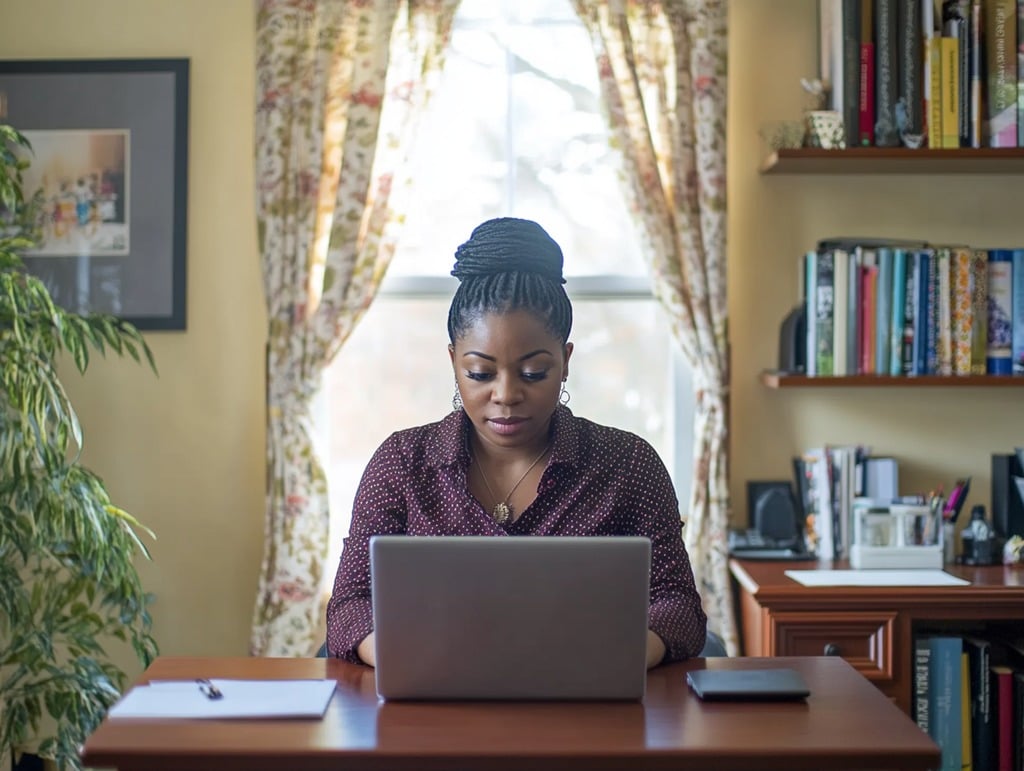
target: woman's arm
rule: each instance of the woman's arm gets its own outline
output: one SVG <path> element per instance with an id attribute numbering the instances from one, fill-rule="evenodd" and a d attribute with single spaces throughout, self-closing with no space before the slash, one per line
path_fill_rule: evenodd
<path id="1" fill-rule="evenodd" d="M 345 540 L 331 596 L 327 608 L 327 646 L 330 655 L 355 663 L 373 664 L 373 627 L 370 576 L 369 543 L 372 535 L 405 533 L 407 529 L 406 504 L 400 490 L 400 482 L 407 475 L 397 460 L 400 455 L 394 446 L 394 436 L 384 442 L 366 467 L 355 498 L 349 535 Z"/>
<path id="2" fill-rule="evenodd" d="M 661 664 L 666 654 L 666 646 L 660 637 L 652 630 L 648 630 L 647 637 L 646 660 L 646 667 L 649 669 Z"/>

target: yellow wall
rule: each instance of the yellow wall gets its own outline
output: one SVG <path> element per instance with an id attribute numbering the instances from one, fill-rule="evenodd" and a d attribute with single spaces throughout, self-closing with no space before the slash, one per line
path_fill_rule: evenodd
<path id="1" fill-rule="evenodd" d="M 0 58 L 188 57 L 191 61 L 188 235 L 188 331 L 146 333 L 159 367 L 159 378 L 144 368 L 120 361 L 96 361 L 84 380 L 69 376 L 69 387 L 84 426 L 86 463 L 106 480 L 114 501 L 136 514 L 157 533 L 152 562 L 140 565 L 144 586 L 155 595 L 155 634 L 164 654 L 246 654 L 262 543 L 264 478 L 263 350 L 265 338 L 265 315 L 255 239 L 253 177 L 254 12 L 252 0 L 5 0 L 0 11 Z"/>
<path id="2" fill-rule="evenodd" d="M 1020 175 L 850 175 L 762 176 L 757 171 L 763 148 L 757 132 L 763 122 L 798 118 L 802 107 L 800 77 L 817 75 L 815 0 L 731 0 L 729 155 L 729 281 L 732 345 L 733 456 L 731 486 L 736 516 L 745 515 L 745 480 L 790 478 L 789 456 L 800 449 L 828 443 L 869 443 L 877 453 L 899 457 L 902 493 L 925 492 L 942 482 L 948 491 L 957 475 L 973 475 L 969 505 L 990 503 L 990 454 L 1007 453 L 1024 443 L 1024 388 L 867 388 L 770 390 L 758 384 L 758 372 L 776 366 L 779 322 L 795 303 L 798 290 L 797 258 L 823 237 L 841 235 L 902 237 L 989 247 L 1024 246 L 1020 214 Z"/>
<path id="3" fill-rule="evenodd" d="M 158 599 L 153 609 L 158 640 L 165 654 L 242 654 L 246 649 L 261 549 L 264 486 L 263 355 L 265 320 L 254 233 L 252 165 L 254 4 L 249 0 L 4 0 L 0 18 L 0 54 L 3 58 L 188 57 L 192 60 L 188 269 L 188 332 L 148 334 L 162 374 L 157 380 L 140 367 L 100 361 L 84 380 L 70 383 L 86 430 L 87 462 L 106 479 L 116 501 L 137 514 L 158 533 L 153 562 L 141 565 L 143 581 Z M 797 257 L 823 236 L 856 234 L 956 241 L 981 246 L 1022 246 L 1024 234 L 1017 224 L 1019 178 L 986 176 L 761 176 L 756 172 L 763 151 L 757 130 L 764 121 L 798 118 L 802 103 L 799 78 L 816 72 L 814 0 L 734 0 L 730 1 L 729 231 L 733 425 L 731 483 L 737 521 L 745 521 L 745 480 L 790 478 L 789 457 L 801 448 L 826 442 L 863 442 L 902 459 L 903 492 L 923 491 L 964 473 L 975 476 L 969 503 L 989 503 L 989 454 L 1024 443 L 1024 393 L 1016 389 L 840 389 L 772 391 L 758 384 L 758 372 L 776 363 L 778 323 L 797 299 Z"/>

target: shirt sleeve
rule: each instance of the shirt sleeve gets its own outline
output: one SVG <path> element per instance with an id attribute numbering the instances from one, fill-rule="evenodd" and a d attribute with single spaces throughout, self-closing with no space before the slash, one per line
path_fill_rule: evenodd
<path id="1" fill-rule="evenodd" d="M 354 663 L 362 663 L 357 652 L 358 645 L 373 629 L 370 577 L 369 542 L 372 535 L 405 533 L 407 520 L 405 500 L 396 481 L 405 478 L 397 445 L 393 437 L 382 444 L 366 467 L 355 497 L 349 535 L 344 541 L 342 553 L 331 596 L 326 610 L 328 654 Z"/>
<path id="2" fill-rule="evenodd" d="M 707 621 L 682 536 L 682 527 L 676 495 L 666 468 L 654 449 L 640 439 L 633 458 L 634 467 L 630 476 L 634 480 L 631 503 L 638 518 L 640 534 L 649 537 L 652 545 L 649 626 L 666 644 L 665 663 L 697 656 L 705 645 Z"/>

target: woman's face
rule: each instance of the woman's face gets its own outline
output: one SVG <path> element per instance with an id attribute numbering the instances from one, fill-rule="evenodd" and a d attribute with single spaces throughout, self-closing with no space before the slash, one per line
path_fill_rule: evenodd
<path id="1" fill-rule="evenodd" d="M 448 348 L 464 408 L 482 442 L 500 448 L 537 447 L 546 442 L 550 419 L 557 406 L 562 383 L 568 375 L 568 363 L 572 350 L 571 342 L 564 345 L 546 329 L 542 321 L 525 311 L 516 311 L 505 314 L 489 314 L 482 317 Z"/>

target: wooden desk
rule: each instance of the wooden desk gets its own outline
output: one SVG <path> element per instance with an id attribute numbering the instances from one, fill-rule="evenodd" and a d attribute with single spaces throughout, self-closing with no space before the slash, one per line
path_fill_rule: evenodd
<path id="1" fill-rule="evenodd" d="M 372 670 L 331 659 L 160 658 L 148 669 L 143 679 L 238 678 L 336 678 L 339 687 L 322 721 L 187 721 L 107 719 L 87 741 L 82 755 L 85 765 L 163 771 L 186 769 L 241 770 L 347 769 L 351 771 L 437 771 L 444 769 L 495 771 L 552 771 L 646 769 L 721 769 L 725 771 L 768 771 L 775 769 L 932 768 L 939 764 L 939 749 L 914 723 L 840 658 L 702 659 L 657 668 L 650 673 L 643 703 L 385 703 L 377 700 Z M 741 669 L 767 666 L 790 666 L 802 672 L 813 694 L 803 703 L 701 703 L 686 686 L 685 671 L 695 668 Z"/>
<path id="2" fill-rule="evenodd" d="M 949 566 L 946 571 L 971 582 L 970 586 L 936 587 L 806 587 L 784 575 L 784 570 L 832 568 L 832 563 L 785 562 L 732 559 L 729 566 L 735 582 L 744 656 L 803 656 L 836 655 L 844 658 L 911 715 L 913 635 L 917 631 L 945 631 L 950 633 L 1017 628 L 1024 619 L 1024 570 L 1000 566 L 980 568 Z M 849 568 L 847 562 L 835 562 L 835 568 Z"/>

